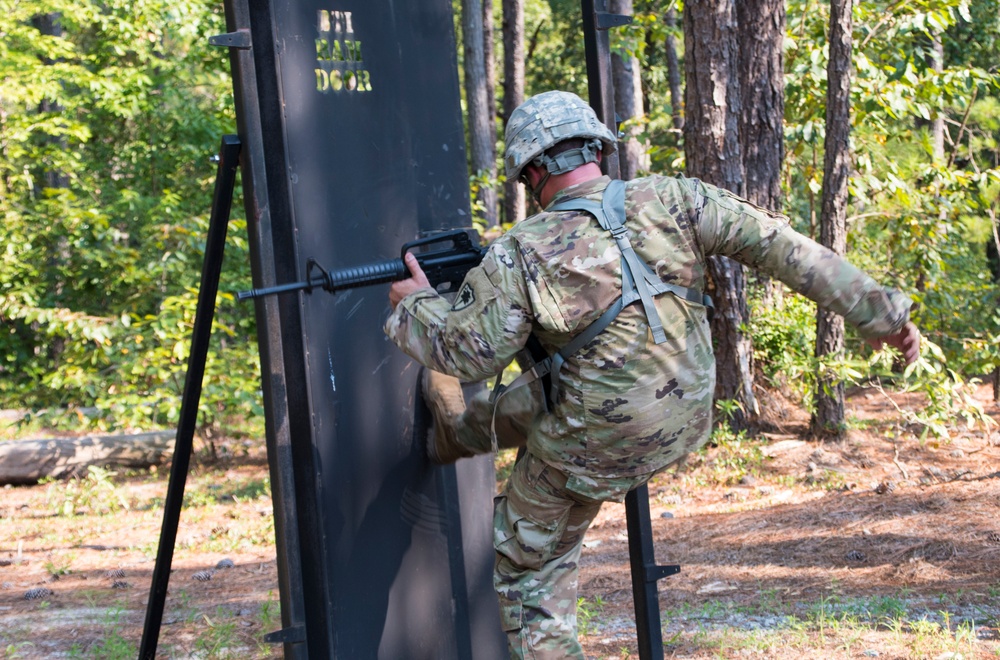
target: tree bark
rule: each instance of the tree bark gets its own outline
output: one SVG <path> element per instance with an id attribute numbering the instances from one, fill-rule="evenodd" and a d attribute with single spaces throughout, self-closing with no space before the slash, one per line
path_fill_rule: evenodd
<path id="1" fill-rule="evenodd" d="M 784 155 L 783 132 L 784 100 L 783 49 L 785 26 L 785 10 L 783 0 L 741 0 L 737 3 L 739 32 L 739 68 L 742 111 L 739 118 L 739 131 L 742 155 L 745 168 L 746 198 L 759 206 L 772 210 L 779 210 L 782 204 L 781 169 Z"/>
<path id="2" fill-rule="evenodd" d="M 674 128 L 678 130 L 683 130 L 684 124 L 684 117 L 682 105 L 681 84 L 681 73 L 675 40 L 673 32 L 676 27 L 676 10 L 672 3 L 665 16 L 665 20 L 667 28 L 667 34 L 664 42 L 666 63 L 667 67 L 672 121 Z"/>
<path id="3" fill-rule="evenodd" d="M 505 125 L 514 109 L 524 101 L 525 89 L 525 55 L 524 0 L 503 0 L 502 8 L 503 20 L 502 26 L 504 50 L 503 91 L 503 121 Z M 512 224 L 524 218 L 526 213 L 526 195 L 523 185 L 516 180 L 504 182 L 504 206 L 503 221 Z"/>
<path id="4" fill-rule="evenodd" d="M 936 163 L 944 163 L 945 159 L 944 116 L 940 112 L 935 118 L 931 120 L 931 139 L 933 147 L 933 155 Z M 939 34 L 934 34 L 932 41 L 930 59 L 930 68 L 937 72 L 942 72 L 944 64 L 944 48 L 942 39 Z"/>
<path id="5" fill-rule="evenodd" d="M 783 134 L 784 99 L 783 46 L 786 23 L 784 0 L 741 0 L 736 4 L 739 30 L 739 70 L 742 111 L 740 115 L 739 131 L 746 182 L 745 197 L 759 207 L 780 212 L 782 205 L 781 172 L 784 153 Z M 766 307 L 773 305 L 776 287 L 766 275 L 756 275 L 755 279 L 763 292 L 762 304 Z"/>
<path id="6" fill-rule="evenodd" d="M 465 85 L 469 133 L 471 169 L 476 176 L 485 176 L 491 181 L 496 180 L 495 155 L 495 130 L 493 116 L 488 103 L 486 63 L 484 52 L 483 0 L 462 0 L 462 18 Z M 485 222 L 489 228 L 497 224 L 497 199 L 496 190 L 488 186 L 481 186 L 476 201 L 482 206 Z"/>
<path id="7" fill-rule="evenodd" d="M 734 0 L 712 0 L 707 2 L 685 3 L 683 17 L 685 45 L 685 121 L 684 134 L 687 169 L 689 174 L 738 194 L 743 194 L 744 178 L 738 131 L 740 93 L 737 66 L 737 28 Z"/>
<path id="8" fill-rule="evenodd" d="M 61 13 L 48 13 L 36 15 L 32 19 L 32 24 L 42 35 L 61 37 L 63 33 L 61 22 Z M 43 188 L 61 189 L 69 187 L 69 179 L 63 172 L 56 170 L 45 170 L 41 175 Z M 59 103 L 50 99 L 44 99 L 39 103 L 38 110 L 40 114 L 60 113 L 63 109 Z M 48 142 L 56 145 L 65 151 L 67 143 L 65 138 L 57 136 L 47 138 Z M 52 65 L 56 62 L 45 57 L 45 65 Z"/>
<path id="9" fill-rule="evenodd" d="M 613 50 L 611 54 L 612 78 L 615 97 L 614 105 L 617 116 L 623 123 L 629 120 L 641 119 L 644 115 L 639 59 L 632 54 Z M 642 131 L 641 126 L 634 122 L 625 131 L 625 135 L 619 141 L 619 159 L 620 175 L 623 180 L 628 180 L 638 177 L 642 171 L 649 169 L 646 147 L 637 137 Z M 608 5 L 612 14 L 633 15 L 633 0 L 613 0 Z"/>
<path id="10" fill-rule="evenodd" d="M 738 46 L 735 0 L 712 0 L 684 4 L 685 72 L 686 76 L 684 140 L 688 174 L 741 195 L 744 191 L 744 174 L 739 140 L 740 92 L 737 66 Z M 740 330 L 749 323 L 743 266 L 727 257 L 709 257 L 710 290 L 716 309 L 712 330 L 716 351 L 716 399 L 734 399 L 741 405 L 730 421 L 731 428 L 738 431 L 749 427 L 758 412 L 753 392 L 752 346 L 749 338 Z"/>
<path id="11" fill-rule="evenodd" d="M 820 224 L 820 243 L 842 256 L 846 251 L 846 217 L 850 168 L 850 101 L 852 34 L 852 0 L 831 0 L 827 101 L 823 196 Z M 817 375 L 816 410 L 812 418 L 811 427 L 815 435 L 839 437 L 844 433 L 844 383 Z M 816 357 L 842 354 L 844 346 L 844 322 L 841 316 L 822 310 L 817 311 Z"/>
<path id="12" fill-rule="evenodd" d="M 494 128 L 494 137 L 497 112 L 496 95 L 496 78 L 494 41 L 493 0 L 482 0 L 483 43 L 484 65 L 486 77 L 486 85 L 487 105 L 490 121 Z"/>

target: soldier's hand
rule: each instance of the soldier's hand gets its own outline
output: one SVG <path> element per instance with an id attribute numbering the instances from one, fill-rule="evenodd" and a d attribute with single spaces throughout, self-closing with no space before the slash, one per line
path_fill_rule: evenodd
<path id="1" fill-rule="evenodd" d="M 920 334 L 915 325 L 911 322 L 907 322 L 900 331 L 894 334 L 868 340 L 868 343 L 878 351 L 886 344 L 897 349 L 902 353 L 904 361 L 908 365 L 912 363 L 919 357 L 920 349 Z"/>
<path id="2" fill-rule="evenodd" d="M 428 279 L 420 266 L 416 256 L 411 253 L 407 253 L 404 257 L 404 262 L 411 274 L 410 278 L 392 283 L 389 294 L 390 305 L 394 311 L 401 300 L 412 293 L 424 288 L 431 288 Z"/>

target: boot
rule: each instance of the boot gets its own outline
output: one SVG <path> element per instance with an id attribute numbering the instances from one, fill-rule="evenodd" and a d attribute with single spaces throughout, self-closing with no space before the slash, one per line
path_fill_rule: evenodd
<path id="1" fill-rule="evenodd" d="M 465 410 L 465 402 L 461 385 L 458 379 L 424 367 L 421 377 L 423 396 L 433 418 L 433 425 L 428 435 L 426 448 L 427 456 L 432 463 L 442 465 L 452 463 L 461 458 L 473 456 L 474 452 L 462 445 L 457 438 L 456 423 Z"/>

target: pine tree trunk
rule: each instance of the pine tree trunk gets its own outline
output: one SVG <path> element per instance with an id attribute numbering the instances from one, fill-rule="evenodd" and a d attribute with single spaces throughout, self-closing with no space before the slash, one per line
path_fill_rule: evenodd
<path id="1" fill-rule="evenodd" d="M 497 109 L 496 98 L 496 79 L 494 42 L 493 0 L 482 0 L 483 45 L 484 65 L 486 77 L 486 85 L 487 107 L 491 124 L 495 127 Z"/>
<path id="2" fill-rule="evenodd" d="M 503 121 L 505 125 L 514 109 L 524 101 L 525 71 L 524 0 L 503 0 L 502 8 L 503 20 L 504 68 L 503 91 Z M 523 186 L 517 180 L 504 183 L 504 209 L 503 220 L 507 223 L 514 223 L 524 218 L 526 213 L 526 194 Z"/>
<path id="3" fill-rule="evenodd" d="M 613 86 L 615 97 L 615 113 L 622 122 L 642 118 L 644 114 L 639 59 L 633 55 L 612 51 L 611 57 Z M 619 143 L 619 157 L 620 176 L 624 181 L 639 177 L 642 171 L 648 171 L 649 165 L 645 146 L 637 137 L 642 131 L 641 126 L 634 124 L 625 130 L 625 134 Z M 628 15 L 633 15 L 633 0 L 613 0 L 609 4 L 610 13 Z"/>
<path id="4" fill-rule="evenodd" d="M 486 62 L 484 52 L 483 5 L 482 0 L 462 0 L 462 21 L 465 85 L 469 132 L 471 169 L 475 175 L 488 177 L 491 181 L 496 179 L 495 156 L 495 128 L 488 102 Z M 484 218 L 487 226 L 497 225 L 497 197 L 495 189 L 485 186 L 480 188 L 476 201 L 483 207 Z"/>
<path id="5" fill-rule="evenodd" d="M 739 138 L 740 94 L 737 65 L 738 49 L 735 0 L 712 0 L 684 4 L 685 70 L 686 78 L 684 140 L 688 174 L 741 195 L 744 191 L 744 176 Z M 746 303 L 744 270 L 741 265 L 724 257 L 709 257 L 710 293 L 716 308 L 712 329 L 716 350 L 716 399 L 734 399 L 742 405 L 730 421 L 734 431 L 748 428 L 757 411 L 753 390 L 752 346 L 749 338 L 740 329 L 749 325 L 749 315 Z"/>
<path id="6" fill-rule="evenodd" d="M 738 48 L 735 0 L 712 0 L 707 2 L 686 3 L 684 7 L 685 67 L 685 123 L 684 134 L 687 169 L 689 174 L 738 194 L 743 194 L 744 176 L 739 140 L 739 84 L 737 66 Z"/>
<path id="7" fill-rule="evenodd" d="M 61 37 L 63 33 L 61 22 L 61 13 L 47 13 L 37 15 L 32 18 L 32 25 L 43 35 L 55 37 Z M 42 176 L 44 180 L 41 187 L 54 189 L 67 188 L 69 184 L 69 179 L 63 172 L 56 170 L 45 170 Z M 42 99 L 38 107 L 39 114 L 53 114 L 62 112 L 63 108 L 58 102 L 50 99 Z M 67 142 L 64 137 L 56 136 L 50 136 L 46 140 L 62 149 L 66 148 Z M 56 62 L 46 57 L 44 61 L 46 65 L 52 65 Z"/>
<path id="8" fill-rule="evenodd" d="M 830 27 L 825 150 L 822 209 L 820 223 L 820 243 L 842 256 L 846 251 L 846 216 L 848 196 L 848 181 L 851 167 L 849 147 L 850 131 L 850 101 L 852 34 L 852 0 L 832 0 Z M 839 437 L 843 433 L 844 419 L 844 383 L 817 375 L 818 384 L 815 399 L 816 408 L 811 424 L 814 435 Z M 844 344 L 844 318 L 820 309 L 817 314 L 816 356 L 842 355 Z"/>
<path id="9" fill-rule="evenodd" d="M 943 163 L 945 158 L 944 115 L 940 113 L 931 121 L 931 135 L 934 157 L 937 162 Z M 935 34 L 932 45 L 931 68 L 938 72 L 942 72 L 944 65 L 944 48 L 942 39 L 940 35 Z"/>
<path id="10" fill-rule="evenodd" d="M 665 20 L 667 28 L 667 34 L 664 42 L 666 63 L 667 67 L 672 121 L 674 128 L 678 130 L 683 130 L 684 124 L 684 118 L 682 104 L 681 81 L 681 75 L 675 40 L 673 32 L 676 26 L 676 10 L 672 3 L 665 16 Z"/>
<path id="11" fill-rule="evenodd" d="M 740 115 L 740 140 L 746 179 L 746 198 L 760 207 L 779 212 L 782 206 L 781 171 L 784 153 L 783 135 L 784 97 L 783 49 L 785 27 L 785 11 L 784 0 L 740 0 L 737 4 L 739 32 L 739 64 L 742 111 Z M 766 275 L 756 275 L 755 280 L 763 291 L 762 304 L 766 307 L 773 305 L 776 287 Z"/>

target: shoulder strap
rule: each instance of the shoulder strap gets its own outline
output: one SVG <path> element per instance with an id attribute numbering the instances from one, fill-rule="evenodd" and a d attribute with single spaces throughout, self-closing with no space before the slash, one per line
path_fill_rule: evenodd
<path id="1" fill-rule="evenodd" d="M 698 290 L 662 282 L 647 263 L 638 256 L 631 245 L 625 225 L 625 181 L 612 179 L 600 202 L 583 198 L 572 198 L 560 201 L 548 208 L 549 212 L 572 211 L 584 211 L 595 217 L 601 227 L 612 234 L 621 253 L 622 293 L 605 312 L 553 355 L 538 361 L 530 370 L 524 372 L 506 387 L 501 387 L 499 379 L 491 397 L 494 403 L 494 416 L 497 401 L 505 392 L 547 375 L 551 378 L 549 399 L 554 404 L 558 399 L 559 373 L 565 360 L 599 335 L 614 320 L 624 307 L 638 300 L 642 302 L 649 326 L 656 343 L 662 343 L 667 340 L 652 298 L 656 295 L 669 292 L 692 303 L 706 306 L 710 320 L 713 309 L 711 298 Z"/>
<path id="2" fill-rule="evenodd" d="M 637 255 L 631 245 L 625 227 L 625 181 L 613 180 L 606 189 L 601 202 L 583 198 L 570 198 L 557 203 L 547 210 L 556 212 L 574 210 L 587 212 L 594 216 L 602 228 L 611 233 L 622 254 L 622 269 L 624 306 L 641 299 L 656 342 L 661 343 L 666 339 L 652 303 L 652 296 L 668 292 L 689 302 L 707 307 L 710 319 L 713 311 L 713 305 L 710 297 L 695 289 L 662 282 L 649 265 Z"/>

